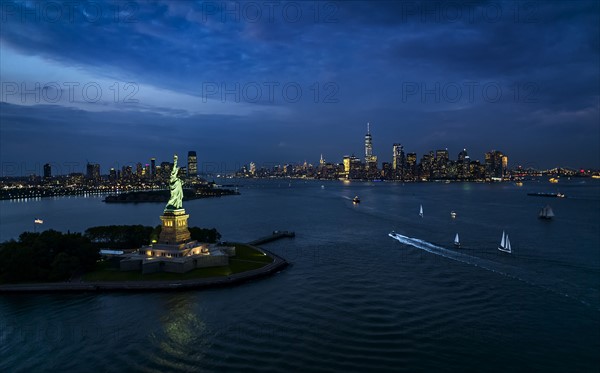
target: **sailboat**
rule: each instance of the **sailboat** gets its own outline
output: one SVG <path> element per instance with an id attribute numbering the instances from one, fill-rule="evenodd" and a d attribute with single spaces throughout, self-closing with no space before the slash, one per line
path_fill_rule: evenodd
<path id="1" fill-rule="evenodd" d="M 513 252 L 512 251 L 511 246 L 508 235 L 503 231 L 502 237 L 498 250 L 509 253 Z"/>
<path id="2" fill-rule="evenodd" d="M 457 233 L 454 240 L 454 245 L 456 248 L 460 248 L 461 246 L 458 233 Z"/>
<path id="3" fill-rule="evenodd" d="M 549 220 L 553 218 L 555 216 L 552 209 L 549 205 L 547 205 L 541 209 L 539 213 L 539 218 L 541 219 L 545 219 Z"/>
<path id="4" fill-rule="evenodd" d="M 422 205 L 420 205 L 420 209 L 419 216 L 422 217 L 423 217 L 423 209 Z"/>

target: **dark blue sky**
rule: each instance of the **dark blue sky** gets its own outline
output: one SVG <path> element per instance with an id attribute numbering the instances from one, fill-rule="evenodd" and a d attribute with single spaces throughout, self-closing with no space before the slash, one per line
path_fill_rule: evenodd
<path id="1" fill-rule="evenodd" d="M 367 121 L 371 123 L 375 153 L 381 161 L 390 161 L 393 143 L 398 142 L 420 158 L 425 151 L 448 147 L 453 160 L 465 146 L 473 159 L 483 159 L 483 152 L 498 148 L 508 154 L 510 165 L 600 167 L 599 91 L 600 7 L 596 1 L 506 2 L 418 2 L 303 2 L 83 1 L 73 2 L 1 1 L 0 63 L 2 86 L 0 109 L 0 153 L 4 174 L 29 173 L 47 162 L 83 168 L 86 161 L 101 163 L 103 168 L 156 158 L 160 161 L 170 160 L 172 154 L 196 150 L 200 162 L 210 162 L 207 167 L 232 169 L 243 163 L 317 162 L 322 152 L 327 160 L 339 162 L 344 154 L 362 155 Z"/>

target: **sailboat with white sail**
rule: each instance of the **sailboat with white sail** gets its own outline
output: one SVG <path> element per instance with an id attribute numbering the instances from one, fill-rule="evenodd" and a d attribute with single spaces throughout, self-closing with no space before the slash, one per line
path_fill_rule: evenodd
<path id="1" fill-rule="evenodd" d="M 500 244 L 498 247 L 498 250 L 509 253 L 512 253 L 512 250 L 510 241 L 508 235 L 503 230 L 503 232 Z"/>
<path id="2" fill-rule="evenodd" d="M 456 248 L 460 248 L 461 246 L 458 233 L 457 232 L 454 240 L 454 245 Z"/>
<path id="3" fill-rule="evenodd" d="M 541 219 L 545 219 L 549 220 L 553 218 L 555 216 L 552 209 L 549 205 L 547 205 L 541 209 L 539 213 L 539 218 Z"/>
<path id="4" fill-rule="evenodd" d="M 423 217 L 423 207 L 424 206 L 420 205 L 420 209 L 419 214 L 420 217 Z"/>

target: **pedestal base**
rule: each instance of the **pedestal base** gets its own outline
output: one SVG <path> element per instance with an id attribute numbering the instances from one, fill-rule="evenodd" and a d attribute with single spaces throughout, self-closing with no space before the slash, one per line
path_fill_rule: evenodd
<path id="1" fill-rule="evenodd" d="M 191 240 L 191 236 L 188 229 L 187 220 L 189 218 L 184 209 L 179 209 L 175 210 L 165 210 L 163 214 L 160 218 L 162 222 L 162 228 L 158 242 L 159 244 L 176 245 L 185 244 Z"/>

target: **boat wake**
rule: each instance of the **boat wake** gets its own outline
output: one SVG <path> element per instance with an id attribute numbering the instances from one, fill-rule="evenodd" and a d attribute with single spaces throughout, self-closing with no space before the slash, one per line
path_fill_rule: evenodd
<path id="1" fill-rule="evenodd" d="M 470 255 L 445 248 L 417 238 L 412 238 L 393 232 L 388 235 L 397 240 L 403 244 L 417 248 L 427 252 L 453 260 L 471 265 L 511 278 L 527 283 L 527 284 L 539 287 L 559 295 L 568 297 L 576 300 L 587 306 L 595 308 L 600 312 L 599 308 L 582 299 L 571 295 L 569 290 L 563 289 L 561 283 L 554 282 L 559 280 L 551 280 L 553 283 L 541 283 L 542 276 L 536 273 L 528 272 L 520 268 L 510 265 Z"/>

